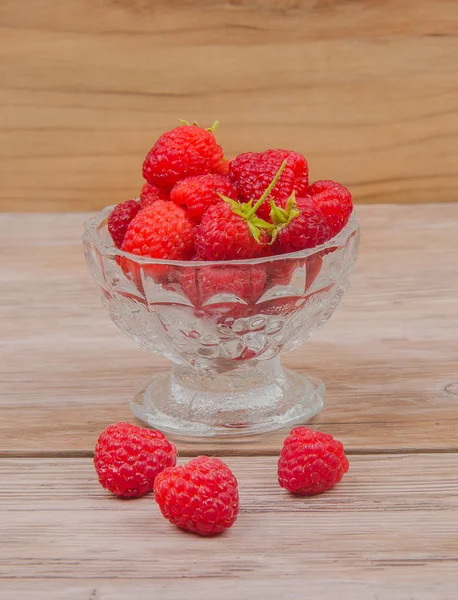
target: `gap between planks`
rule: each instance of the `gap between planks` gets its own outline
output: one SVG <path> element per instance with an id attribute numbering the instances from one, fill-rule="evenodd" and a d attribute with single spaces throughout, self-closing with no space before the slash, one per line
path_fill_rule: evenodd
<path id="1" fill-rule="evenodd" d="M 55 451 L 26 451 L 22 452 L 2 450 L 0 453 L 0 460 L 7 459 L 55 459 L 93 458 L 94 452 L 83 450 Z M 378 449 L 368 448 L 366 449 L 356 449 L 346 450 L 347 456 L 368 456 L 372 455 L 376 456 L 397 455 L 419 455 L 426 454 L 431 455 L 448 454 L 458 454 L 457 448 L 444 449 L 430 448 L 396 448 Z M 280 452 L 273 449 L 267 451 L 257 452 L 255 448 L 243 450 L 243 453 L 237 453 L 227 448 L 223 448 L 219 449 L 215 448 L 210 450 L 206 447 L 199 451 L 197 448 L 194 452 L 188 448 L 185 452 L 178 454 L 182 457 L 192 457 L 204 454 L 244 458 L 245 457 L 260 457 L 258 458 L 277 456 Z M 169 437 L 179 448 L 180 442 Z"/>

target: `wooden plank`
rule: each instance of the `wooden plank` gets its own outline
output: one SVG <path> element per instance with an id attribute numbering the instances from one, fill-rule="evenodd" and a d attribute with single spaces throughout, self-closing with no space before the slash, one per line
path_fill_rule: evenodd
<path id="1" fill-rule="evenodd" d="M 360 207 L 359 213 L 363 232 L 360 256 L 352 278 L 352 288 L 331 320 L 306 345 L 284 357 L 284 364 L 322 378 L 328 386 L 324 410 L 312 424 L 341 437 L 351 452 L 458 450 L 457 375 L 458 337 L 458 279 L 456 222 L 458 218 L 458 204 L 420 207 L 382 206 Z M 1 215 L 0 220 L 1 285 L 0 318 L 2 324 L 0 378 L 0 450 L 3 455 L 90 455 L 99 432 L 108 424 L 119 420 L 134 421 L 127 404 L 138 383 L 155 370 L 167 367 L 167 360 L 139 349 L 111 323 L 99 301 L 84 262 L 79 240 L 84 215 Z M 194 454 L 208 451 L 229 454 L 277 454 L 284 431 L 268 436 L 255 437 L 245 443 L 200 441 L 181 443 L 182 452 Z"/>
<path id="2" fill-rule="evenodd" d="M 3 598 L 17 598 L 26 578 L 32 599 L 45 597 L 42 590 L 52 590 L 63 597 L 63 590 L 70 590 L 69 598 L 105 598 L 140 597 L 140 591 L 164 591 L 164 598 L 182 598 L 185 589 L 188 597 L 210 597 L 211 589 L 221 585 L 221 597 L 297 598 L 305 589 L 317 592 L 322 587 L 325 598 L 337 597 L 343 600 L 358 598 L 445 599 L 455 589 L 458 560 L 458 485 L 456 474 L 458 454 L 443 455 L 369 456 L 352 457 L 350 472 L 339 485 L 328 493 L 308 499 L 293 497 L 277 486 L 275 458 L 231 458 L 227 461 L 240 482 L 241 512 L 236 525 L 220 538 L 202 539 L 179 531 L 161 517 L 152 497 L 123 502 L 111 496 L 98 485 L 91 461 L 87 459 L 5 459 L 0 462 L 2 489 L 0 500 L 2 539 L 0 550 L 0 572 Z"/>
<path id="3" fill-rule="evenodd" d="M 213 600 L 217 589 L 218 600 L 233 600 L 235 590 L 246 600 L 297 600 L 303 597 L 304 592 L 301 584 L 288 578 L 273 579 L 269 576 L 254 580 L 242 588 L 239 582 L 235 583 L 233 578 L 218 576 L 214 578 L 177 580 L 163 579 L 105 579 L 101 578 L 93 579 L 73 580 L 33 579 L 33 589 L 29 580 L 2 580 L 2 600 L 89 600 L 143 600 L 148 597 L 160 595 L 161 600 L 181 600 L 185 598 L 200 600 Z M 305 577 L 307 596 L 327 600 L 421 600 L 456 600 L 456 585 L 449 570 L 443 582 L 443 569 L 440 565 L 422 572 L 421 581 L 408 579 L 406 566 L 399 572 L 398 568 L 389 568 L 390 581 L 383 580 L 386 568 L 378 569 L 383 574 L 377 578 L 372 575 L 368 581 L 339 581 L 339 577 L 334 571 L 334 565 L 330 565 L 328 577 L 322 579 Z M 403 581 L 393 581 L 403 577 Z"/>
<path id="4" fill-rule="evenodd" d="M 18 211 L 59 211 L 95 209 L 134 196 L 141 186 L 141 161 L 156 137 L 182 117 L 207 123 L 217 117 L 222 123 L 217 135 L 227 155 L 270 147 L 289 147 L 308 155 L 313 179 L 332 178 L 350 185 L 358 202 L 441 202 L 457 200 L 457 128 L 456 101 L 458 49 L 458 5 L 454 0 L 378 2 L 343 2 L 336 0 L 258 0 L 149 2 L 100 0 L 62 0 L 57 11 L 53 0 L 17 1 L 0 5 L 0 181 L 0 209 Z"/>

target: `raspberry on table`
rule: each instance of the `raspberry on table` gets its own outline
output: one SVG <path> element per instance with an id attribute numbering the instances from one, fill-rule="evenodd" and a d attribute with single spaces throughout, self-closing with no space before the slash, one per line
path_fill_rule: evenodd
<path id="1" fill-rule="evenodd" d="M 170 194 L 166 189 L 158 187 L 149 183 L 145 183 L 142 188 L 140 195 L 140 200 L 143 208 L 144 208 L 152 204 L 158 200 L 162 200 L 166 201 L 170 200 Z"/>
<path id="2" fill-rule="evenodd" d="M 95 450 L 94 463 L 100 484 L 115 495 L 126 498 L 143 496 L 152 490 L 157 476 L 163 469 L 174 466 L 176 462 L 177 450 L 160 431 L 143 428 L 122 422 L 108 426 L 100 435 Z"/>
<path id="3" fill-rule="evenodd" d="M 314 247 L 324 243 L 332 237 L 332 231 L 326 219 L 321 212 L 309 198 L 299 198 L 296 200 L 293 195 L 283 208 L 277 206 L 272 203 L 272 214 L 273 222 L 277 225 L 277 229 L 274 233 L 273 238 L 272 248 L 275 254 L 284 254 Z"/>
<path id="4" fill-rule="evenodd" d="M 235 200 L 238 198 L 238 191 L 234 184 L 225 176 L 216 174 L 207 174 L 187 178 L 178 182 L 171 191 L 170 196 L 171 200 L 177 204 L 183 206 L 187 209 L 187 217 L 197 224 L 199 224 L 204 213 L 209 207 L 220 201 L 219 193 Z"/>
<path id="5" fill-rule="evenodd" d="M 218 170 L 223 159 L 223 151 L 216 141 L 213 132 L 194 125 L 185 124 L 162 134 L 147 155 L 143 164 L 143 177 L 149 183 L 164 188 L 170 189 L 179 181 L 188 177 L 214 172 Z"/>
<path id="6" fill-rule="evenodd" d="M 292 430 L 284 442 L 278 463 L 278 479 L 280 486 L 293 493 L 301 495 L 312 495 L 324 492 L 331 488 L 340 481 L 349 468 L 349 462 L 344 452 L 344 448 L 341 442 L 334 439 L 331 435 L 318 431 L 314 432 L 303 425 Z"/>
<path id="7" fill-rule="evenodd" d="M 121 250 L 140 256 L 162 259 L 177 260 L 190 260 L 194 253 L 194 226 L 187 217 L 185 211 L 174 203 L 161 200 L 158 200 L 141 211 L 130 224 L 124 238 Z"/>
<path id="8" fill-rule="evenodd" d="M 121 248 L 128 227 L 133 219 L 142 210 L 142 206 L 137 200 L 129 200 L 115 206 L 108 219 L 108 230 L 116 247 Z"/>
<path id="9" fill-rule="evenodd" d="M 310 197 L 326 218 L 332 231 L 332 237 L 338 234 L 347 223 L 353 210 L 352 197 L 351 193 L 347 188 L 340 184 L 331 180 L 321 180 L 315 182 L 306 189 L 306 195 Z"/>
<path id="10" fill-rule="evenodd" d="M 220 533 L 233 525 L 237 517 L 239 509 L 238 482 L 232 472 L 226 464 L 218 458 L 203 456 L 198 456 L 184 465 L 165 469 L 156 479 L 154 487 L 154 496 L 164 517 L 173 524 L 181 528 L 204 536 L 208 536 Z"/>

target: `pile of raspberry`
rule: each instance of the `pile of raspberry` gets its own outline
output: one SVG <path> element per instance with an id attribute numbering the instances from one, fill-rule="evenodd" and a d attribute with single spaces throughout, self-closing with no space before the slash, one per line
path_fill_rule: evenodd
<path id="1" fill-rule="evenodd" d="M 95 450 L 94 463 L 99 481 L 103 488 L 122 498 L 137 498 L 152 492 L 162 514 L 167 520 L 181 529 L 205 536 L 219 534 L 233 526 L 238 516 L 240 505 L 237 479 L 229 467 L 220 458 L 205 456 L 196 457 L 177 467 L 177 448 L 160 431 L 152 430 L 122 422 L 108 426 L 100 435 Z M 280 486 L 296 496 L 311 496 L 325 492 L 338 484 L 350 467 L 342 443 L 326 433 L 311 430 L 304 426 L 294 428 L 284 441 L 278 461 L 276 477 Z"/>
<path id="2" fill-rule="evenodd" d="M 144 184 L 138 198 L 116 205 L 109 218 L 108 225 L 114 244 L 125 252 L 156 259 L 213 261 L 256 258 L 278 254 L 285 254 L 319 246 L 337 235 L 347 223 L 352 211 L 352 196 L 343 185 L 330 180 L 309 182 L 309 170 L 306 158 L 300 154 L 289 150 L 271 149 L 261 152 L 242 153 L 230 161 L 224 158 L 222 147 L 217 144 L 214 132 L 217 123 L 207 130 L 194 124 L 184 123 L 160 136 L 145 158 L 143 165 Z"/>

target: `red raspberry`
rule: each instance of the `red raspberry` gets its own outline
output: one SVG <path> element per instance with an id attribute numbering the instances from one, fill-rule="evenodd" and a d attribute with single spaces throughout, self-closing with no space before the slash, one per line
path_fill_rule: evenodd
<path id="1" fill-rule="evenodd" d="M 306 276 L 306 287 L 305 291 L 308 291 L 311 287 L 320 273 L 322 268 L 323 263 L 322 252 L 311 255 L 307 258 L 305 262 Z"/>
<path id="2" fill-rule="evenodd" d="M 272 249 L 270 245 L 264 248 L 258 256 L 258 258 L 268 258 L 273 256 L 274 255 Z"/>
<path id="3" fill-rule="evenodd" d="M 256 229 L 257 240 L 250 228 L 250 219 L 243 216 L 238 212 L 234 212 L 234 208 L 225 201 L 221 201 L 210 207 L 205 213 L 200 224 L 196 228 L 195 243 L 197 253 L 205 260 L 228 260 L 253 258 L 259 255 L 270 240 L 265 230 Z"/>
<path id="4" fill-rule="evenodd" d="M 141 204 L 135 200 L 129 200 L 115 206 L 108 219 L 108 230 L 116 247 L 121 248 L 128 227 L 134 218 L 142 208 Z"/>
<path id="5" fill-rule="evenodd" d="M 228 174 L 230 179 L 236 184 L 239 190 L 241 200 L 248 201 L 252 199 L 256 200 L 260 198 L 278 171 L 282 163 L 282 159 L 276 154 L 272 154 L 273 150 L 262 153 L 249 153 L 241 154 L 231 161 Z M 290 196 L 293 190 L 295 177 L 292 168 L 288 165 L 283 171 L 279 179 L 274 187 L 271 191 L 270 195 L 277 200 L 286 199 Z M 263 209 L 258 214 L 261 218 L 265 218 L 271 210 L 267 207 L 267 214 L 264 214 Z"/>
<path id="6" fill-rule="evenodd" d="M 236 266 L 232 267 L 208 266 L 197 269 L 188 269 L 180 273 L 180 280 L 183 290 L 194 306 L 202 306 L 211 298 L 223 294 L 232 294 L 248 303 L 255 303 L 261 296 L 264 290 L 266 281 L 266 271 L 262 264 L 254 268 Z M 225 300 L 221 298 L 221 304 L 225 304 Z"/>
<path id="7" fill-rule="evenodd" d="M 269 288 L 279 285 L 282 286 L 286 286 L 290 283 L 299 261 L 288 258 L 283 259 L 276 259 L 266 264 Z"/>
<path id="8" fill-rule="evenodd" d="M 142 188 L 140 195 L 140 199 L 143 207 L 149 206 L 158 200 L 168 201 L 170 198 L 169 192 L 163 188 L 159 188 L 156 186 L 149 183 L 145 183 Z"/>
<path id="9" fill-rule="evenodd" d="M 228 260 L 253 258 L 259 256 L 270 240 L 266 230 L 274 227 L 257 216 L 258 209 L 266 200 L 281 178 L 283 173 L 288 168 L 285 160 L 279 168 L 257 202 L 253 206 L 253 200 L 242 204 L 228 198 L 212 206 L 205 212 L 200 225 L 197 226 L 195 240 L 197 254 L 206 260 Z"/>
<path id="10" fill-rule="evenodd" d="M 277 160 L 279 166 L 286 158 L 288 166 L 293 170 L 295 178 L 308 178 L 308 164 L 306 158 L 302 155 L 294 151 L 278 149 L 273 149 L 263 152 L 264 155 Z"/>
<path id="11" fill-rule="evenodd" d="M 147 155 L 143 164 L 143 177 L 151 184 L 170 189 L 180 180 L 188 177 L 213 172 L 219 168 L 223 158 L 222 148 L 218 145 L 212 132 L 194 125 L 186 124 L 164 133 L 157 141 Z"/>
<path id="12" fill-rule="evenodd" d="M 306 495 L 312 495 L 324 492 L 340 481 L 349 468 L 349 463 L 344 451 L 342 443 L 336 440 L 330 435 L 318 431 L 314 432 L 306 427 L 302 426 L 292 430 L 284 442 L 278 463 L 278 479 L 280 486 L 295 494 Z"/>
<path id="13" fill-rule="evenodd" d="M 122 246 L 122 250 L 139 256 L 147 256 L 153 258 L 175 260 L 190 260 L 194 253 L 194 225 L 187 219 L 185 211 L 173 203 L 159 200 L 142 210 L 131 223 L 126 233 Z"/>
<path id="14" fill-rule="evenodd" d="M 208 207 L 220 201 L 219 193 L 235 200 L 238 196 L 238 190 L 234 185 L 227 177 L 216 174 L 207 174 L 187 178 L 178 182 L 173 188 L 170 195 L 172 201 L 187 208 L 187 215 L 194 223 L 200 223 L 202 216 Z"/>
<path id="15" fill-rule="evenodd" d="M 300 198 L 296 200 L 292 196 L 288 201 L 284 209 L 273 205 L 273 219 L 278 228 L 273 237 L 274 241 L 272 247 L 275 254 L 283 254 L 314 247 L 324 243 L 332 237 L 331 229 L 325 218 L 320 211 L 309 198 Z"/>
<path id="16" fill-rule="evenodd" d="M 187 464 L 164 470 L 156 479 L 154 487 L 155 498 L 164 517 L 180 528 L 206 536 L 220 533 L 233 525 L 237 517 L 239 509 L 238 484 L 235 477 L 227 465 L 219 459 L 212 457 L 200 456 L 191 460 Z"/>
<path id="17" fill-rule="evenodd" d="M 299 177 L 295 179 L 294 188 L 297 197 L 303 197 L 307 195 L 307 190 L 309 186 L 309 182 L 308 173 L 307 176 L 303 177 Z"/>
<path id="18" fill-rule="evenodd" d="M 304 156 L 293 151 L 277 149 L 278 150 L 269 150 L 264 153 L 272 157 L 276 157 L 279 162 L 280 162 L 286 159 L 288 164 L 292 168 L 295 177 L 294 188 L 296 195 L 300 197 L 304 195 L 305 190 L 308 188 L 309 182 L 309 174 L 308 163 Z"/>
<path id="19" fill-rule="evenodd" d="M 100 435 L 95 449 L 94 464 L 101 486 L 116 495 L 123 497 L 139 497 L 145 495 L 153 489 L 155 478 L 164 468 L 175 466 L 177 453 L 176 448 L 161 432 L 140 427 L 122 422 L 106 427 Z"/>
<path id="20" fill-rule="evenodd" d="M 332 232 L 332 237 L 338 234 L 347 223 L 353 209 L 351 192 L 342 185 L 331 180 L 317 181 L 307 188 L 306 194 L 311 197 L 327 220 Z"/>

